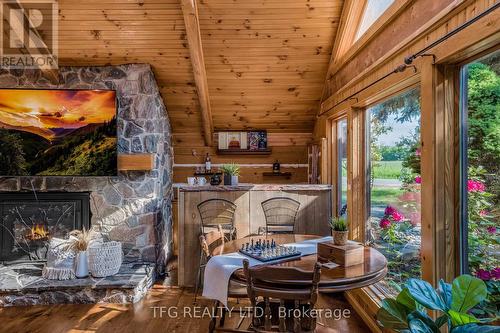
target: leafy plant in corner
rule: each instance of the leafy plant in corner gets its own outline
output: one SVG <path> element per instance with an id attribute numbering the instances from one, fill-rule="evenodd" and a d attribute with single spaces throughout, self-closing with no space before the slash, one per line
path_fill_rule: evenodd
<path id="1" fill-rule="evenodd" d="M 487 333 L 500 332 L 500 328 L 494 326 L 480 325 L 484 322 L 470 314 L 470 310 L 479 303 L 487 298 L 487 288 L 483 281 L 469 275 L 460 275 L 451 284 L 445 283 L 442 279 L 439 283 L 439 287 L 436 291 L 428 282 L 418 279 L 410 279 L 406 282 L 405 287 L 395 298 L 387 298 L 382 301 L 382 305 L 377 314 L 377 319 L 382 326 L 398 332 L 410 333 L 439 333 L 442 326 L 447 325 L 449 333 Z M 436 310 L 441 314 L 435 321 L 427 314 L 427 310 Z"/>

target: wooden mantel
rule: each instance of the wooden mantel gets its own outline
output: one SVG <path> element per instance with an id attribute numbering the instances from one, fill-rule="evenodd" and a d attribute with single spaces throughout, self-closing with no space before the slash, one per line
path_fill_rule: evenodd
<path id="1" fill-rule="evenodd" d="M 123 171 L 145 171 L 152 170 L 154 166 L 154 154 L 118 154 L 118 170 Z"/>

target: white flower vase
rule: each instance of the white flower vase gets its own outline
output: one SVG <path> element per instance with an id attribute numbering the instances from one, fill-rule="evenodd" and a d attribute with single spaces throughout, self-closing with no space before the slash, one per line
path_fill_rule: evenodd
<path id="1" fill-rule="evenodd" d="M 88 276 L 89 275 L 88 256 L 87 251 L 81 251 L 77 253 L 75 260 L 75 276 L 78 278 L 84 278 Z"/>
<path id="2" fill-rule="evenodd" d="M 231 184 L 234 185 L 238 185 L 238 176 L 233 176 L 235 175 L 231 176 Z"/>

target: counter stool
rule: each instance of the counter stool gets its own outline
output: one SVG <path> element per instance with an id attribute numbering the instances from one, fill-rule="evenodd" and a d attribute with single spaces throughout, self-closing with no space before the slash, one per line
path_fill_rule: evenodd
<path id="1" fill-rule="evenodd" d="M 266 221 L 266 225 L 265 228 L 261 227 L 259 229 L 259 235 L 263 232 L 268 233 L 295 233 L 295 221 L 301 203 L 296 200 L 286 197 L 277 197 L 266 200 L 261 203 L 264 213 Z"/>
<path id="2" fill-rule="evenodd" d="M 233 202 L 223 199 L 208 199 L 198 204 L 197 206 L 201 219 L 201 235 L 205 235 L 209 231 L 217 230 L 218 225 L 222 226 L 226 240 L 230 241 L 236 238 L 236 230 L 234 226 L 234 215 L 237 207 Z"/>

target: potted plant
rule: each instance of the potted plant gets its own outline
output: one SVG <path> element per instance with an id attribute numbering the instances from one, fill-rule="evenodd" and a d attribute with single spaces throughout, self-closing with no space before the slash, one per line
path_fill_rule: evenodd
<path id="1" fill-rule="evenodd" d="M 69 241 L 68 250 L 76 252 L 75 265 L 75 276 L 78 278 L 82 278 L 87 277 L 89 273 L 88 260 L 88 254 L 87 252 L 89 245 L 94 238 L 95 234 L 93 230 L 82 229 L 84 230 L 74 230 L 69 233 Z"/>
<path id="2" fill-rule="evenodd" d="M 344 217 L 332 217 L 330 221 L 330 227 L 332 230 L 333 241 L 335 245 L 345 245 L 347 241 L 348 233 L 347 223 Z"/>
<path id="3" fill-rule="evenodd" d="M 233 163 L 229 163 L 231 164 L 225 164 L 221 166 L 221 170 L 224 174 L 224 184 L 227 185 L 238 185 L 238 177 L 240 172 L 240 168 L 237 164 Z"/>
<path id="4" fill-rule="evenodd" d="M 387 298 L 383 300 L 377 315 L 377 320 L 383 327 L 397 332 L 414 333 L 440 333 L 442 326 L 446 325 L 449 333 L 488 333 L 498 332 L 498 327 L 481 325 L 486 321 L 477 319 L 469 311 L 482 301 L 486 299 L 488 294 L 486 285 L 482 280 L 468 275 L 461 275 L 450 284 L 440 280 L 437 291 L 428 282 L 418 279 L 410 279 L 406 282 L 405 287 L 395 298 Z M 434 321 L 428 314 L 428 310 L 436 310 L 439 316 Z"/>

